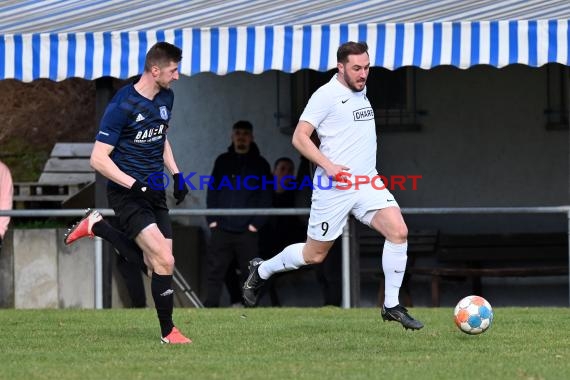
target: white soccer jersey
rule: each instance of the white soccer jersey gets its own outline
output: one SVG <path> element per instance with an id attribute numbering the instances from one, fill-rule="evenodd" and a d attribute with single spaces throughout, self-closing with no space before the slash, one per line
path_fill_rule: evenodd
<path id="1" fill-rule="evenodd" d="M 376 158 L 377 142 L 373 109 L 366 96 L 366 88 L 360 92 L 354 92 L 339 82 L 336 73 L 329 82 L 319 88 L 311 97 L 300 118 L 315 127 L 321 143 L 319 150 L 335 164 L 344 165 L 350 168 L 349 173 L 355 175 L 373 176 L 377 174 L 376 167 Z M 327 176 L 322 167 L 317 167 L 315 181 L 318 176 Z"/>

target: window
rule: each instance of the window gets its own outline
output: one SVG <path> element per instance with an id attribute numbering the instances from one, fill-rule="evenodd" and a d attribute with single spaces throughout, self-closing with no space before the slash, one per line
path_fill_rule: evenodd
<path id="1" fill-rule="evenodd" d="M 544 112 L 546 116 L 546 130 L 565 130 L 569 128 L 568 90 L 569 83 L 568 76 L 568 67 L 558 64 L 548 64 L 546 67 L 546 87 L 547 107 Z"/>
<path id="2" fill-rule="evenodd" d="M 375 112 L 375 118 L 378 130 L 383 132 L 390 131 L 417 131 L 421 129 L 417 119 L 419 115 L 416 108 L 416 92 L 415 69 L 410 67 L 402 68 L 393 71 L 383 68 L 377 67 L 371 69 L 370 78 L 367 85 L 368 96 Z"/>

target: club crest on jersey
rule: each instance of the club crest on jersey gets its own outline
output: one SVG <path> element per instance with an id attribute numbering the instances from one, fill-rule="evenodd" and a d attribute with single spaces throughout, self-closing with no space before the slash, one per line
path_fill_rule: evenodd
<path id="1" fill-rule="evenodd" d="M 159 109 L 161 118 L 164 120 L 168 120 L 168 111 L 166 106 L 160 106 Z"/>
<path id="2" fill-rule="evenodd" d="M 361 121 L 374 120 L 374 112 L 372 108 L 371 107 L 367 107 L 357 110 L 353 111 L 354 122 L 355 121 Z"/>

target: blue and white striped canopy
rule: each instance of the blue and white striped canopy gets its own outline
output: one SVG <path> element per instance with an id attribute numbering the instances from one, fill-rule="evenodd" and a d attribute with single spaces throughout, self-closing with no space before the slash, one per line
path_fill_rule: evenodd
<path id="1" fill-rule="evenodd" d="M 293 72 L 303 69 L 326 71 L 336 66 L 336 49 L 340 43 L 350 40 L 367 40 L 372 65 L 393 69 L 405 66 L 414 66 L 427 69 L 441 65 L 451 65 L 461 68 L 482 64 L 498 67 L 518 63 L 536 67 L 553 62 L 570 65 L 570 0 L 254 0 L 138 1 L 116 0 L 24 0 L 0 2 L 0 79 L 12 78 L 27 82 L 39 78 L 48 78 L 57 81 L 72 77 L 91 79 L 107 76 L 127 78 L 142 72 L 146 50 L 157 41 L 165 40 L 182 48 L 184 55 L 179 69 L 183 75 L 211 72 L 221 75 L 236 71 L 259 73 L 269 70 Z"/>

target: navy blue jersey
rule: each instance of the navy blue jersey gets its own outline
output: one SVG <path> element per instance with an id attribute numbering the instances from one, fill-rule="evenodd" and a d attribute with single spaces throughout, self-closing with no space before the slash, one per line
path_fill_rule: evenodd
<path id="1" fill-rule="evenodd" d="M 145 182 L 150 174 L 164 171 L 164 166 L 163 154 L 167 131 L 172 109 L 174 96 L 171 89 L 162 89 L 152 101 L 141 95 L 134 89 L 134 85 L 130 84 L 120 89 L 115 95 L 107 107 L 102 119 L 96 140 L 114 146 L 110 157 L 119 169 L 136 179 Z"/>

